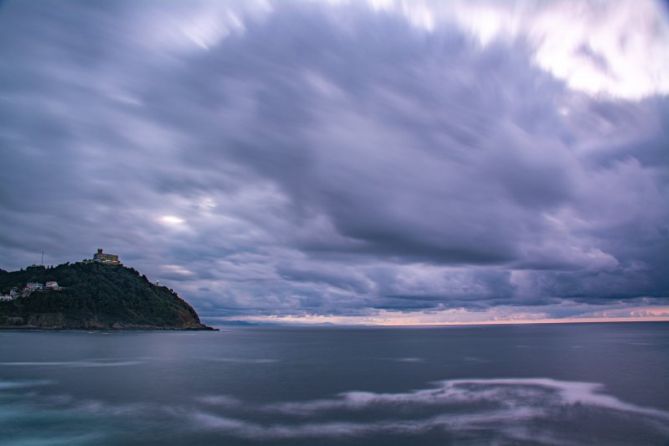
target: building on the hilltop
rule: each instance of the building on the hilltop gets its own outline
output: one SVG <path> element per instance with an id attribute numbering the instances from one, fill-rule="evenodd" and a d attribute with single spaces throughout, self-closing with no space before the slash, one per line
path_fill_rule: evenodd
<path id="1" fill-rule="evenodd" d="M 13 299 L 15 298 L 10 295 L 0 295 L 0 301 L 10 301 L 15 300 Z"/>
<path id="2" fill-rule="evenodd" d="M 99 248 L 93 258 L 94 261 L 100 263 L 112 265 L 118 265 L 121 263 L 118 256 L 113 254 L 104 253 L 102 248 Z"/>
<path id="3" fill-rule="evenodd" d="M 45 284 L 45 288 L 49 290 L 59 290 L 60 288 L 57 281 L 47 281 Z"/>

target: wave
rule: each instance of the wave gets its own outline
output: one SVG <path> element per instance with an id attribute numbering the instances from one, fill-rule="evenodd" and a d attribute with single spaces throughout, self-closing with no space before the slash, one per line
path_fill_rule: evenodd
<path id="1" fill-rule="evenodd" d="M 0 362 L 0 366 L 21 367 L 37 367 L 41 366 L 48 367 L 110 367 L 129 366 L 141 364 L 142 361 L 133 360 L 119 361 L 100 359 L 94 359 L 90 360 L 64 361 L 24 361 Z"/>
<path id="2" fill-rule="evenodd" d="M 578 404 L 650 416 L 669 420 L 669 412 L 657 409 L 644 407 L 624 402 L 613 396 L 601 393 L 603 386 L 597 383 L 563 381 L 547 378 L 521 378 L 517 379 L 464 379 L 440 381 L 434 388 L 424 389 L 402 393 L 381 393 L 354 391 L 341 394 L 337 398 L 295 402 L 286 402 L 267 405 L 261 410 L 308 416 L 321 411 L 344 410 L 362 410 L 373 406 L 402 405 L 450 405 L 468 403 L 511 401 L 528 404 L 544 402 L 548 400 L 560 405 L 574 405 Z"/>
<path id="3" fill-rule="evenodd" d="M 376 434 L 393 435 L 404 435 L 421 434 L 437 429 L 441 429 L 453 431 L 461 431 L 469 429 L 480 429 L 485 425 L 515 422 L 536 417 L 538 412 L 522 409 L 513 409 L 513 410 L 484 413 L 449 416 L 443 415 L 422 419 L 400 420 L 386 420 L 367 422 L 328 422 L 295 424 L 291 423 L 266 425 L 204 412 L 197 412 L 191 415 L 191 420 L 198 424 L 198 428 L 212 429 L 225 432 L 230 435 L 252 439 L 260 439 L 265 440 L 334 437 L 358 437 Z"/>
<path id="4" fill-rule="evenodd" d="M 496 378 L 492 379 L 458 379 L 438 381 L 426 388 L 394 393 L 359 391 L 349 391 L 330 398 L 264 403 L 245 401 L 230 395 L 204 395 L 172 404 L 159 404 L 155 402 L 138 402 L 118 404 L 60 396 L 54 397 L 38 396 L 38 410 L 66 415 L 75 424 L 91 416 L 106 423 L 113 419 L 145 430 L 167 425 L 175 426 L 174 435 L 209 435 L 218 438 L 232 437 L 252 441 L 355 438 L 378 436 L 404 436 L 412 440 L 424 435 L 456 442 L 465 442 L 475 438 L 489 439 L 489 443 L 586 444 L 593 438 L 605 444 L 625 444 L 616 436 L 622 432 L 630 438 L 644 438 L 636 444 L 662 444 L 669 440 L 669 411 L 626 402 L 606 392 L 604 386 L 597 383 L 559 380 L 548 378 Z M 0 381 L 0 389 L 29 388 L 53 383 L 49 381 Z M 23 413 L 34 413 L 26 407 Z"/>
<path id="5" fill-rule="evenodd" d="M 210 357 L 206 358 L 201 358 L 206 361 L 229 363 L 248 364 L 269 364 L 278 362 L 278 359 L 268 358 L 256 358 L 220 357 Z"/>
<path id="6" fill-rule="evenodd" d="M 390 358 L 388 359 L 396 362 L 415 363 L 419 362 L 423 362 L 423 358 L 413 357 L 401 357 L 397 358 Z"/>
<path id="7" fill-rule="evenodd" d="M 474 379 L 443 381 L 444 386 L 482 385 L 495 386 L 526 386 L 541 387 L 554 390 L 558 392 L 563 404 L 572 405 L 580 404 L 588 406 L 610 409 L 622 412 L 634 413 L 669 420 L 669 411 L 645 407 L 625 402 L 613 396 L 600 393 L 605 389 L 602 384 L 597 383 L 562 381 L 547 378 L 536 378 L 532 379 Z"/>
<path id="8" fill-rule="evenodd" d="M 553 432 L 544 426 L 554 422 L 578 423 L 580 415 L 587 414 L 620 420 L 634 415 L 634 425 L 643 427 L 649 434 L 669 439 L 669 412 L 626 402 L 604 392 L 604 387 L 598 383 L 563 381 L 547 378 L 506 378 L 502 379 L 459 379 L 436 382 L 433 387 L 398 393 L 382 393 L 355 391 L 343 393 L 334 398 L 252 405 L 227 396 L 210 396 L 199 399 L 206 405 L 228 410 L 238 409 L 248 412 L 270 413 L 286 418 L 280 423 L 263 425 L 204 408 L 191 414 L 189 418 L 198 428 L 220 431 L 234 436 L 258 439 L 279 439 L 313 437 L 354 437 L 378 434 L 391 435 L 407 435 L 422 434 L 437 430 L 444 433 L 487 432 L 502 436 L 508 440 L 552 444 L 563 444 L 569 441 L 560 430 Z M 543 430 L 528 430 L 529 425 L 543 426 Z M 327 421 L 328 416 L 345 421 Z M 355 421 L 362 418 L 373 420 L 364 422 Z"/>
<path id="9" fill-rule="evenodd" d="M 54 382 L 50 380 L 0 380 L 0 390 L 25 389 L 34 387 L 39 386 L 49 385 Z"/>

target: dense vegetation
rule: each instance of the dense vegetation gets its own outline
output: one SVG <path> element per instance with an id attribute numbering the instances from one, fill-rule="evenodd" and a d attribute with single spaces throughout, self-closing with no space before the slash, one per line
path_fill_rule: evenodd
<path id="1" fill-rule="evenodd" d="M 131 328 L 192 329 L 208 329 L 200 321 L 194 309 L 170 289 L 150 283 L 147 278 L 134 269 L 125 267 L 82 262 L 49 267 L 35 266 L 12 272 L 0 271 L 0 294 L 8 294 L 13 287 L 22 288 L 29 282 L 57 281 L 63 289 L 39 291 L 12 301 L 0 301 L 0 327 L 25 328 L 31 327 L 40 328 L 114 329 Z"/>

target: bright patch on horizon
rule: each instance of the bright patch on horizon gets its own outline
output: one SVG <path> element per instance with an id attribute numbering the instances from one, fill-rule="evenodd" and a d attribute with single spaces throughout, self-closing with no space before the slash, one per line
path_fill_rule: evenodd
<path id="1" fill-rule="evenodd" d="M 354 316 L 313 314 L 228 317 L 211 318 L 215 320 L 241 320 L 249 322 L 294 325 L 342 325 L 365 326 L 430 326 L 477 325 L 563 323 L 669 321 L 669 306 L 628 306 L 624 304 L 614 304 L 610 305 L 601 305 L 605 309 L 597 310 L 598 306 L 590 305 L 576 314 L 572 308 L 570 315 L 562 317 L 551 317 L 550 312 L 555 306 L 517 307 L 501 306 L 485 310 L 477 311 L 460 308 L 445 309 L 434 311 L 403 311 L 380 310 L 367 315 Z M 563 306 L 569 308 L 569 304 L 563 303 Z"/>

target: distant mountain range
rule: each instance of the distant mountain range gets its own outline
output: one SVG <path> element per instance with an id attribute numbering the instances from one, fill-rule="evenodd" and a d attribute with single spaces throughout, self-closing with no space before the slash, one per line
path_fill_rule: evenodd
<path id="1" fill-rule="evenodd" d="M 151 283 L 147 278 L 134 269 L 123 266 L 84 261 L 72 264 L 67 263 L 53 267 L 33 266 L 17 271 L 9 272 L 0 270 L 0 328 L 75 329 L 154 329 L 211 330 L 212 328 L 201 323 L 195 310 L 172 290 L 166 287 Z"/>

